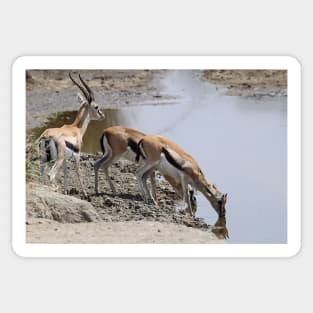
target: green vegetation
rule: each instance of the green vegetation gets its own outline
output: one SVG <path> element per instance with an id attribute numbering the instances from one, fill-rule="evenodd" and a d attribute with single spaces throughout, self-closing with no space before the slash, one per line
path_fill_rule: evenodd
<path id="1" fill-rule="evenodd" d="M 39 173 L 40 175 L 39 169 L 38 162 L 35 162 L 39 159 L 38 150 L 38 146 L 36 141 L 35 141 L 33 136 L 28 136 L 26 139 L 26 160 L 25 164 L 26 168 L 25 167 L 26 173 L 26 181 L 32 181 L 39 178 Z"/>

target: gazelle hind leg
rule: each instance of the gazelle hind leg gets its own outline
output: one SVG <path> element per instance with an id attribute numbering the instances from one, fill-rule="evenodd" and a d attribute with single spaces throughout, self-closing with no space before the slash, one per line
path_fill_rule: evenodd
<path id="1" fill-rule="evenodd" d="M 148 197 L 148 201 L 153 201 L 151 202 L 155 205 L 157 205 L 157 202 L 153 195 L 154 191 L 152 189 L 152 193 L 151 191 L 148 187 L 147 182 L 147 180 L 150 175 L 150 173 L 154 171 L 154 168 L 151 168 L 153 169 L 147 171 L 143 176 L 143 186 L 146 193 Z"/>
<path id="2" fill-rule="evenodd" d="M 108 181 L 113 194 L 116 195 L 117 193 L 113 183 L 112 182 L 111 178 L 109 174 L 109 169 L 110 165 L 114 162 L 110 162 L 108 165 L 107 163 L 104 169 L 105 174 Z"/>
<path id="3" fill-rule="evenodd" d="M 145 202 L 148 202 L 149 198 L 152 199 L 152 198 L 147 186 L 146 181 L 148 177 L 150 170 L 154 170 L 159 162 L 157 162 L 153 164 L 145 164 L 141 167 L 137 169 L 136 174 L 137 179 L 138 183 L 139 191 L 143 198 Z"/>
<path id="4" fill-rule="evenodd" d="M 111 157 L 111 155 L 108 155 L 108 156 L 97 161 L 94 166 L 95 174 L 95 191 L 97 194 L 99 193 L 98 188 L 98 179 L 99 171 L 100 169 L 104 171 L 106 178 L 107 179 L 113 194 L 116 194 L 116 190 L 113 184 L 109 175 L 109 168 L 111 164 L 112 164 L 114 160 Z"/>
<path id="5" fill-rule="evenodd" d="M 62 165 L 64 160 L 63 157 L 61 158 L 59 158 L 54 164 L 48 174 L 49 179 L 53 189 L 56 191 L 58 188 L 58 186 L 54 183 L 55 177 L 58 171 Z"/>
<path id="6" fill-rule="evenodd" d="M 50 181 L 51 182 L 53 182 L 58 171 L 62 165 L 63 163 L 64 158 L 62 157 L 63 158 L 59 158 L 54 164 L 48 174 Z"/>
<path id="7" fill-rule="evenodd" d="M 50 153 L 49 159 L 46 161 L 55 161 L 55 162 L 48 174 L 50 181 L 53 182 L 58 171 L 62 165 L 65 157 L 65 151 L 63 147 L 59 144 L 58 147 L 58 151 L 57 149 L 57 145 L 55 141 L 51 139 L 46 147 L 46 153 L 49 149 L 49 155 Z"/>
<path id="8" fill-rule="evenodd" d="M 152 171 L 149 176 L 150 178 L 152 192 L 152 196 L 155 200 L 157 203 L 156 187 L 156 180 L 155 182 L 156 172 L 154 171 Z"/>
<path id="9" fill-rule="evenodd" d="M 102 169 L 104 170 L 106 177 L 108 181 L 113 194 L 116 194 L 116 190 L 110 178 L 108 169 L 111 164 L 113 163 L 112 156 L 112 150 L 110 146 L 107 141 L 106 137 L 104 136 L 103 135 L 102 142 L 103 143 L 101 143 L 103 147 L 104 153 L 101 159 L 97 160 L 94 165 L 95 179 L 95 191 L 97 195 L 99 193 L 98 186 L 99 182 L 98 181 L 99 170 Z"/>

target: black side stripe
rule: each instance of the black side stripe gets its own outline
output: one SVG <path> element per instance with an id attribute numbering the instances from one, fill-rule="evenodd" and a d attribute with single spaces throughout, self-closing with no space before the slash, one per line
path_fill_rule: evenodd
<path id="1" fill-rule="evenodd" d="M 141 150 L 142 146 L 142 140 L 144 139 L 141 139 L 138 143 L 137 147 L 136 162 L 139 162 L 140 157 L 142 157 L 143 159 L 147 159 L 146 158 L 142 152 Z"/>
<path id="2" fill-rule="evenodd" d="M 49 142 L 49 140 L 45 140 L 44 144 L 45 144 L 44 146 L 47 159 L 47 162 L 50 162 L 51 160 L 51 153 L 49 145 L 50 140 Z"/>
<path id="3" fill-rule="evenodd" d="M 71 143 L 67 141 L 65 141 L 66 147 L 73 151 L 73 152 L 78 153 L 79 153 L 79 148 Z"/>
<path id="4" fill-rule="evenodd" d="M 100 144 L 103 155 L 105 152 L 105 147 L 104 149 L 103 139 L 105 135 L 105 133 L 103 133 L 100 139 Z"/>
<path id="5" fill-rule="evenodd" d="M 139 147 L 138 149 L 138 144 L 133 140 L 132 139 L 128 139 L 128 145 L 135 154 L 137 155 L 138 151 Z"/>
<path id="6" fill-rule="evenodd" d="M 162 151 L 164 154 L 168 162 L 178 169 L 182 171 L 183 171 L 183 167 L 175 160 L 169 152 L 168 150 L 163 147 L 162 150 Z"/>

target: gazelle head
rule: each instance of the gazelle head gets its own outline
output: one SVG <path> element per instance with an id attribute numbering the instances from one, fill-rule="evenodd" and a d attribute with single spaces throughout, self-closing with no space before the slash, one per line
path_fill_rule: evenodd
<path id="1" fill-rule="evenodd" d="M 226 194 L 222 194 L 217 188 L 214 184 L 209 184 L 204 176 L 201 172 L 197 181 L 197 188 L 207 199 L 209 201 L 219 217 L 223 217 L 226 215 L 226 211 L 227 193 Z"/>
<path id="2" fill-rule="evenodd" d="M 208 185 L 204 187 L 205 191 L 203 193 L 204 195 L 209 201 L 219 217 L 223 217 L 226 215 L 226 211 L 227 193 L 223 194 L 219 191 L 217 189 L 214 185 Z"/>
<path id="3" fill-rule="evenodd" d="M 74 80 L 70 73 L 69 72 L 69 76 L 73 83 L 79 88 L 82 93 L 82 95 L 80 95 L 81 104 L 86 103 L 88 110 L 89 116 L 91 120 L 100 120 L 104 118 L 105 116 L 101 111 L 99 108 L 98 104 L 96 103 L 93 91 L 90 88 L 85 81 L 81 78 L 80 73 L 79 76 L 80 82 L 81 82 L 83 86 L 82 87 L 79 83 Z"/>
<path id="4" fill-rule="evenodd" d="M 222 196 L 221 197 L 214 200 L 215 205 L 212 204 L 217 213 L 218 213 L 219 217 L 225 217 L 226 213 L 226 208 L 227 196 L 227 192 L 226 194 L 222 194 Z"/>

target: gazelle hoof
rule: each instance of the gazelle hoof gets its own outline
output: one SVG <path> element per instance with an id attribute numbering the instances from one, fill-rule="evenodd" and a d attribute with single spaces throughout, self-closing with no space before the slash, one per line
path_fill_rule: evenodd
<path id="1" fill-rule="evenodd" d="M 145 203 L 149 204 L 150 205 L 157 205 L 157 202 L 153 199 L 146 199 Z"/>
<path id="2" fill-rule="evenodd" d="M 185 213 L 191 215 L 189 216 L 194 217 L 194 215 L 192 211 L 191 211 L 188 207 L 184 209 L 184 211 Z"/>

